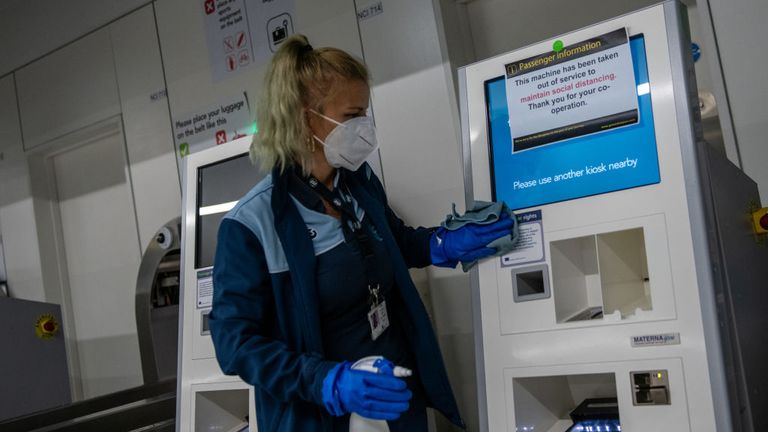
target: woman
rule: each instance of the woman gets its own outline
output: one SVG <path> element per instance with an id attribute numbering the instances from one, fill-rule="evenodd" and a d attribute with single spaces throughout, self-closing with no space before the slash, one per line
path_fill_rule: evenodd
<path id="1" fill-rule="evenodd" d="M 214 269 L 215 294 L 209 323 L 219 363 L 226 374 L 238 374 L 244 381 L 255 386 L 257 422 L 260 431 L 347 431 L 351 412 L 373 419 L 387 420 L 390 430 L 426 431 L 426 406 L 434 407 L 455 424 L 463 427 L 431 325 L 407 269 L 411 267 L 422 267 L 432 264 L 451 266 L 495 253 L 484 245 L 511 232 L 513 222 L 507 217 L 490 226 L 471 225 L 456 231 L 408 227 L 389 209 L 383 187 L 364 160 L 377 148 L 372 120 L 367 116 L 369 96 L 368 73 L 364 65 L 341 50 L 331 48 L 313 49 L 302 34 L 286 40 L 275 54 L 266 77 L 257 119 L 260 130 L 251 148 L 252 158 L 270 168 L 272 173 L 246 194 L 221 222 Z M 351 362 L 372 355 L 382 356 L 396 365 L 413 370 L 413 375 L 406 378 L 351 369 Z"/>

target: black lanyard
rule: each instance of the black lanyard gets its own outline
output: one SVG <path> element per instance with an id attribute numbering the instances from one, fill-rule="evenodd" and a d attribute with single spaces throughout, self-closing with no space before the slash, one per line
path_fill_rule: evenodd
<path id="1" fill-rule="evenodd" d="M 310 175 L 302 180 L 315 192 L 341 214 L 342 225 L 348 227 L 356 239 L 362 253 L 369 290 L 371 297 L 370 301 L 378 303 L 379 299 L 378 297 L 380 288 L 378 274 L 378 269 L 371 237 L 358 218 L 353 205 L 351 195 L 347 189 L 346 195 L 341 193 L 341 186 L 340 184 L 331 191 L 321 182 L 314 176 Z"/>

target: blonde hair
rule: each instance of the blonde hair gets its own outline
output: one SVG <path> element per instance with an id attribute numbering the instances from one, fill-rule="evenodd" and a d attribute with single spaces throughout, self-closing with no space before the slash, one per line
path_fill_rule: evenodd
<path id="1" fill-rule="evenodd" d="M 298 162 L 306 172 L 311 160 L 311 152 L 312 134 L 305 119 L 304 108 L 308 107 L 322 112 L 322 107 L 334 84 L 341 80 L 360 80 L 368 83 L 369 75 L 366 66 L 346 52 L 335 48 L 313 49 L 304 35 L 295 34 L 282 43 L 272 59 L 265 77 L 264 85 L 257 109 L 257 131 L 250 148 L 250 155 L 253 162 L 261 165 L 262 169 L 270 169 L 276 166 L 282 171 Z"/>

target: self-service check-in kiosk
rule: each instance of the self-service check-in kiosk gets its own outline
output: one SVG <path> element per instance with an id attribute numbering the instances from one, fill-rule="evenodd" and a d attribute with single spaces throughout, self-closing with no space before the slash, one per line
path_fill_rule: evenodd
<path id="1" fill-rule="evenodd" d="M 481 429 L 493 431 L 737 431 L 766 430 L 766 376 L 765 317 L 768 250 L 758 242 L 749 220 L 750 208 L 760 204 L 755 183 L 702 141 L 685 11 L 679 3 L 666 2 L 465 67 L 459 71 L 467 200 L 503 200 L 516 211 L 521 232 L 519 245 L 511 254 L 482 263 L 473 272 L 473 299 Z"/>
<path id="2" fill-rule="evenodd" d="M 224 375 L 217 362 L 208 326 L 208 315 L 210 311 L 213 291 L 212 272 L 218 227 L 223 217 L 263 176 L 251 163 L 248 153 L 251 137 L 244 137 L 229 143 L 186 156 L 184 160 L 181 266 L 182 287 L 180 300 L 178 385 L 177 398 L 177 431 L 209 431 L 238 432 L 244 430 L 256 430 L 253 389 L 237 377 Z"/>

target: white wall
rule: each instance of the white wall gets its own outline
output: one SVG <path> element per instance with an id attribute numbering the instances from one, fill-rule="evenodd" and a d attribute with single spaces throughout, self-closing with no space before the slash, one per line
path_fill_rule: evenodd
<path id="1" fill-rule="evenodd" d="M 0 77 L 18 68 L 96 29 L 142 5 L 148 3 L 148 0 L 81 0 L 64 2 L 53 0 L 28 1 L 24 0 L 4 0 L 0 5 Z"/>
<path id="2" fill-rule="evenodd" d="M 47 142 L 116 115 L 123 115 L 124 130 L 140 236 L 142 252 L 160 226 L 180 213 L 180 187 L 171 135 L 167 99 L 152 101 L 149 95 L 164 88 L 162 65 L 152 6 L 149 5 L 104 28 L 100 29 L 20 69 L 6 79 L 17 81 L 19 105 L 24 147 L 28 152 Z"/>
<path id="3" fill-rule="evenodd" d="M 47 159 L 52 177 L 50 184 L 56 191 L 56 197 L 48 208 L 61 217 L 50 222 L 60 227 L 58 238 L 65 252 L 65 260 L 62 266 L 66 271 L 62 294 L 67 309 L 64 316 L 65 323 L 72 332 L 66 341 L 70 352 L 76 348 L 83 398 L 90 398 L 141 385 L 142 379 L 134 304 L 136 277 L 141 255 L 124 150 L 124 141 L 118 121 L 113 121 L 109 132 L 99 133 L 91 127 L 69 146 Z"/>
<path id="4" fill-rule="evenodd" d="M 47 142 L 116 115 L 122 115 L 140 238 L 142 252 L 160 226 L 180 213 L 180 187 L 171 134 L 167 99 L 151 100 L 149 96 L 165 87 L 153 7 L 149 5 L 104 28 L 100 29 L 20 69 L 2 80 L 12 85 L 15 76 L 17 82 L 20 114 L 16 112 L 15 94 L 11 88 L 2 100 L 11 113 L 2 119 L 10 124 L 2 131 L 18 131 L 20 123 L 23 134 L 23 148 L 29 151 Z M 14 179 L 21 182 L 29 182 L 25 159 L 23 155 L 21 133 L 4 141 L 3 146 L 14 142 L 16 153 L 10 154 L 19 161 Z M 19 225 L 29 226 L 26 219 L 19 219 Z M 39 255 L 30 249 L 30 254 Z"/>
<path id="5" fill-rule="evenodd" d="M 123 18 L 109 26 L 109 34 L 111 39 L 118 96 L 123 119 L 124 131 L 140 241 L 141 253 L 146 249 L 157 230 L 171 219 L 180 216 L 181 194 L 167 98 L 153 100 L 150 96 L 165 88 L 160 48 L 156 27 L 153 7 L 149 5 Z"/>
<path id="6" fill-rule="evenodd" d="M 108 30 L 102 29 L 15 72 L 18 89 L 19 106 L 24 147 L 27 151 L 48 141 L 89 125 L 99 120 L 119 114 L 120 108 L 116 85 L 111 43 Z"/>
<path id="7" fill-rule="evenodd" d="M 14 81 L 12 74 L 0 79 L 0 234 L 2 238 L 9 286 L 12 296 L 19 298 L 43 302 L 45 298 L 38 243 L 38 235 L 35 223 L 27 162 L 23 152 Z"/>

